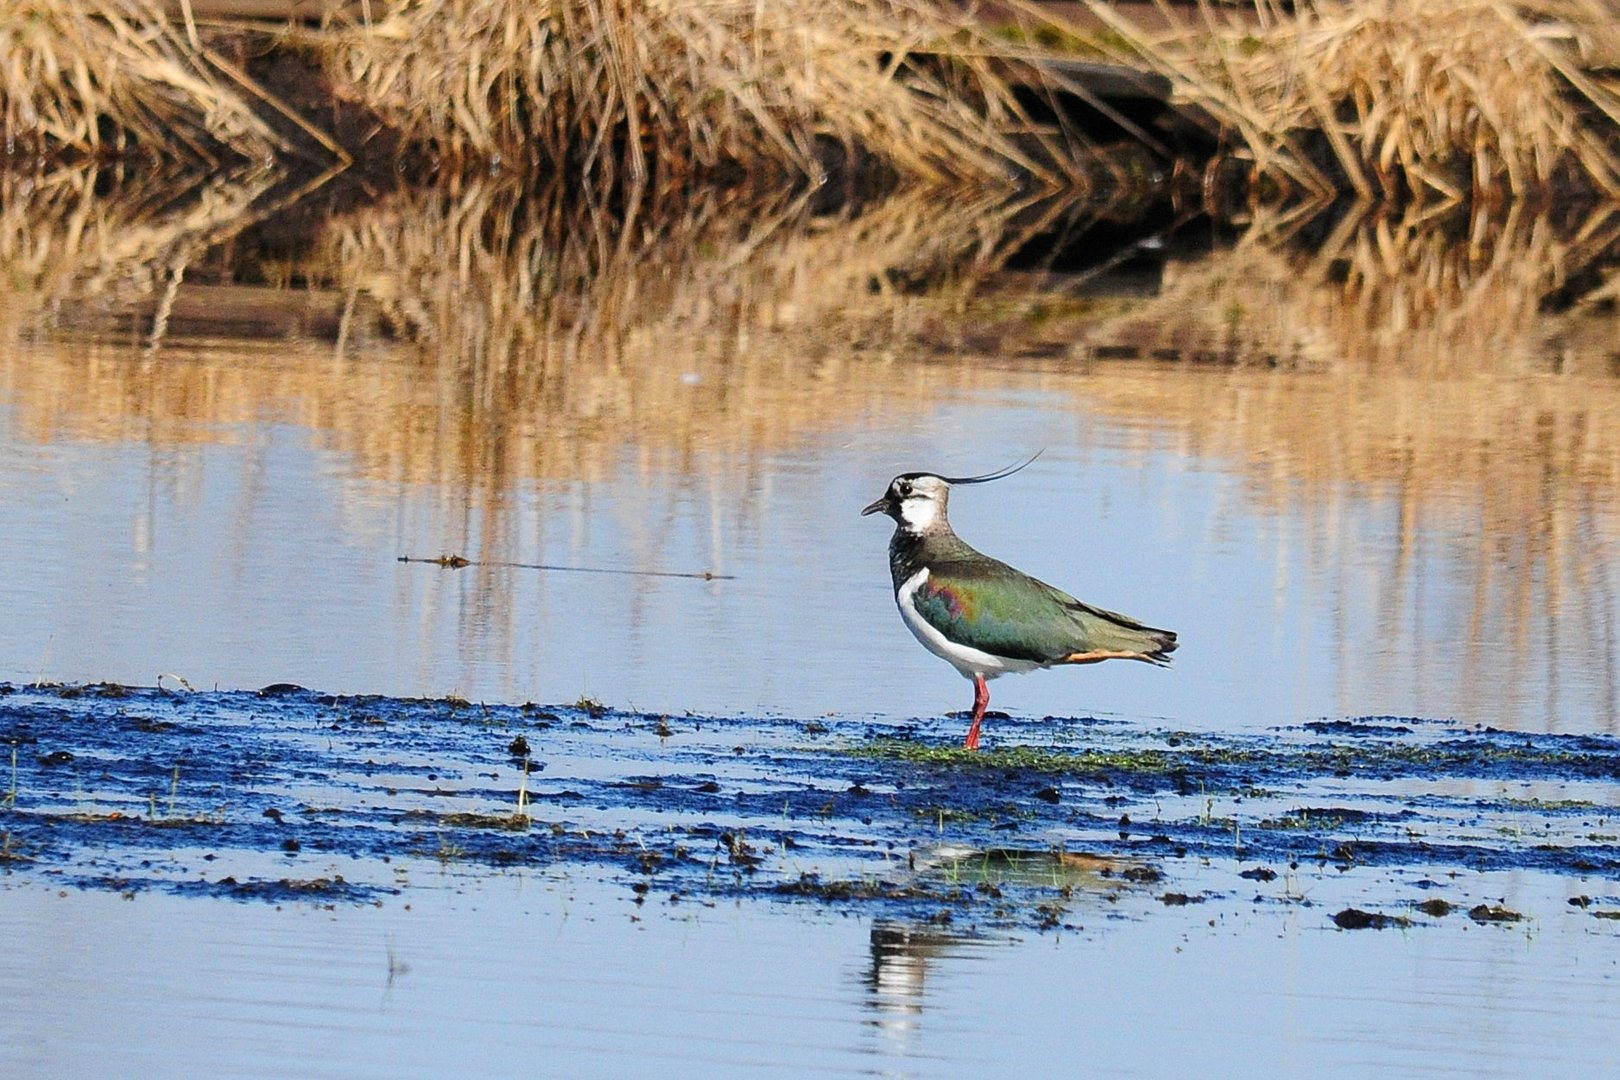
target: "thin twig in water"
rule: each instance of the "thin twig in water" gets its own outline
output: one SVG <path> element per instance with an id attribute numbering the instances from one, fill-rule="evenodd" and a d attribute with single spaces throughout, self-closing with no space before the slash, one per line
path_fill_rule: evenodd
<path id="1" fill-rule="evenodd" d="M 397 562 L 431 564 L 447 568 L 460 569 L 469 566 L 498 567 L 586 573 L 694 579 L 701 580 L 735 580 L 735 575 L 717 573 L 710 571 L 687 572 L 667 571 L 650 571 L 614 568 L 535 564 L 497 560 L 470 560 L 458 555 L 447 555 L 432 558 L 399 556 Z"/>

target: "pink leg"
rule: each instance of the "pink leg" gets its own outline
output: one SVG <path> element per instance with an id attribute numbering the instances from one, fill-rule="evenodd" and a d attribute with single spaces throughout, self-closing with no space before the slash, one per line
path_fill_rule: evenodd
<path id="1" fill-rule="evenodd" d="M 965 749 L 979 750 L 981 724 L 989 702 L 989 692 L 986 679 L 981 675 L 975 675 L 975 697 L 973 718 L 965 740 Z"/>

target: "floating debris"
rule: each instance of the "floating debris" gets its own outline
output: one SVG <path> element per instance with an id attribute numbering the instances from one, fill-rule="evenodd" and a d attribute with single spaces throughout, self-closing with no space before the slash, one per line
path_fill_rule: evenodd
<path id="1" fill-rule="evenodd" d="M 1383 929 L 1391 927 L 1406 927 L 1411 925 L 1411 920 L 1401 916 L 1396 916 L 1353 908 L 1347 908 L 1333 915 L 1331 920 L 1341 929 L 1349 930 L 1364 929 Z"/>

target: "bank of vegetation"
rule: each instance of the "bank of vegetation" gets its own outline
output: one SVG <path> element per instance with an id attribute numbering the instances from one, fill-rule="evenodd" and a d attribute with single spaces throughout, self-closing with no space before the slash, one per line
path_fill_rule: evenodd
<path id="1" fill-rule="evenodd" d="M 319 26 L 208 22 L 183 2 L 176 17 L 154 0 L 0 0 L 4 136 L 12 152 L 51 157 L 124 155 L 206 162 L 307 151 L 344 164 L 374 140 L 439 170 L 527 169 L 574 178 L 601 192 L 692 186 L 764 174 L 819 181 L 829 161 L 858 159 L 879 175 L 897 180 L 998 182 L 1034 164 L 1012 135 L 1029 125 L 1006 82 L 991 69 L 989 34 L 971 21 L 927 0 L 773 0 L 769 5 L 722 0 L 421 0 L 366 18 L 332 18 Z"/>
<path id="2" fill-rule="evenodd" d="M 599 191 L 654 191 L 764 176 L 816 181 L 851 166 L 893 182 L 1084 183 L 1074 133 L 1044 114 L 1063 88 L 1043 83 L 1027 60 L 1056 51 L 1108 60 L 1170 77 L 1183 116 L 1200 121 L 1261 198 L 1352 193 L 1369 198 L 1487 200 L 1547 193 L 1620 196 L 1620 30 L 1608 0 L 1330 0 L 1118 7 L 1106 0 L 1084 0 L 1085 24 L 1062 22 L 1051 8 L 1005 0 L 990 15 L 938 0 L 426 0 L 408 3 L 331 4 L 319 24 L 255 23 L 210 17 L 207 0 L 0 0 L 0 115 L 7 152 L 19 156 L 161 159 L 200 163 L 321 156 L 339 165 L 377 145 L 456 172 L 499 165 L 573 178 Z"/>
<path id="3" fill-rule="evenodd" d="M 1610 0 L 1258 0 L 1241 8 L 1203 4 L 1189 16 L 1162 6 L 1153 27 L 1126 17 L 1104 0 L 1084 0 L 1102 32 L 1088 35 L 1083 44 L 1124 62 L 1147 65 L 1171 77 L 1182 100 L 1197 104 L 1253 163 L 1255 175 L 1320 194 L 1353 193 L 1367 199 L 1470 201 L 1571 194 L 1620 195 L 1620 21 Z"/>
<path id="4" fill-rule="evenodd" d="M 1036 334 L 1032 354 L 1067 355 L 1077 341 L 1113 346 L 1152 338 L 1179 357 L 1318 366 L 1341 354 L 1389 361 L 1421 339 L 1423 356 L 1461 365 L 1498 343 L 1544 334 L 1549 312 L 1613 313 L 1620 237 L 1620 110 L 1614 99 L 1620 37 L 1599 0 L 1388 0 L 1122 9 L 1091 0 L 1085 25 L 1012 0 L 971 18 L 936 0 L 434 0 L 356 5 L 314 25 L 211 20 L 203 2 L 0 0 L 0 115 L 12 168 L 0 170 L 0 258 L 11 324 L 131 328 L 155 348 L 187 313 L 191 285 L 292 285 L 328 292 L 339 349 L 373 330 L 464 361 L 472 380 L 546 380 L 610 338 L 609 356 L 658 355 L 675 330 L 716 334 L 741 349 L 757 327 L 819 335 L 836 322 L 853 342 L 908 337 L 895 313 L 905 306 L 937 348 Z M 1151 197 L 1106 203 L 1082 132 L 1054 115 L 1084 87 L 1031 83 L 1029 60 L 1040 52 L 1111 61 L 1169 79 L 1183 125 L 1207 124 L 1202 157 L 1116 172 L 1115 192 L 1137 179 Z M 1091 275 L 1155 252 L 1187 220 L 1226 213 L 1250 229 L 1238 256 L 1161 282 L 1149 315 L 1101 324 L 1084 290 Z M 1021 303 L 988 316 L 965 299 L 1007 264 L 1037 270 L 1064 264 L 1031 305 L 1059 311 L 1067 289 L 1085 328 L 1033 318 Z M 1140 140 L 1116 124 L 1134 167 L 1188 146 Z M 1350 192 L 1368 196 L 1355 213 L 1318 213 L 1323 198 Z M 359 180 L 310 198 L 324 177 L 348 168 Z M 237 323 L 262 318 L 256 298 Z"/>

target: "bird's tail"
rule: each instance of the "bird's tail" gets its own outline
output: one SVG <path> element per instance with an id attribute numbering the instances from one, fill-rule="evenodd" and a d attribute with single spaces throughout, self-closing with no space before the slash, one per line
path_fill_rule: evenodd
<path id="1" fill-rule="evenodd" d="M 1088 648 L 1065 657 L 1064 663 L 1088 663 L 1108 659 L 1132 659 L 1164 666 L 1171 665 L 1170 654 L 1178 648 L 1177 634 L 1172 631 L 1150 627 L 1120 614 L 1077 602 L 1074 606 L 1075 616 L 1085 629 Z"/>

